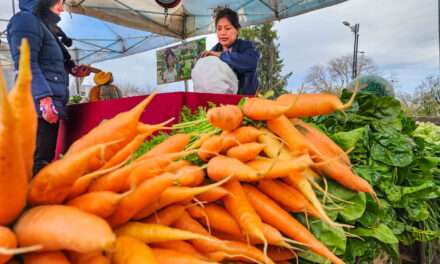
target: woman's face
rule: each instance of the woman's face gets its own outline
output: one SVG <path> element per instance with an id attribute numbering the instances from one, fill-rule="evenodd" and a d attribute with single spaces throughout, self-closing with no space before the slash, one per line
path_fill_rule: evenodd
<path id="1" fill-rule="evenodd" d="M 64 10 L 64 0 L 58 0 L 56 4 L 51 8 L 51 11 L 57 15 L 60 15 Z"/>
<path id="2" fill-rule="evenodd" d="M 218 21 L 216 29 L 218 40 L 219 42 L 222 46 L 227 48 L 231 46 L 236 40 L 238 36 L 239 31 L 233 26 L 227 18 L 222 18 Z"/>
<path id="3" fill-rule="evenodd" d="M 175 61 L 174 56 L 170 55 L 168 55 L 166 60 L 168 68 L 169 67 L 173 67 L 175 63 Z"/>

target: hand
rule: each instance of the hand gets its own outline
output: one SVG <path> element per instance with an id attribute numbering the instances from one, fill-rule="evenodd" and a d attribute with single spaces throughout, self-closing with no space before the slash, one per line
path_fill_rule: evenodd
<path id="1" fill-rule="evenodd" d="M 72 75 L 76 76 L 77 77 L 85 77 L 89 75 L 92 71 L 92 70 L 89 66 L 85 65 L 81 65 L 73 67 L 71 71 Z"/>
<path id="2" fill-rule="evenodd" d="M 59 119 L 58 112 L 55 107 L 54 105 L 51 97 L 47 97 L 40 99 L 40 111 L 41 109 L 43 119 L 52 124 L 57 123 Z"/>
<path id="3" fill-rule="evenodd" d="M 201 55 L 201 57 L 213 56 L 220 57 L 221 53 L 222 52 L 208 51 L 204 51 Z"/>

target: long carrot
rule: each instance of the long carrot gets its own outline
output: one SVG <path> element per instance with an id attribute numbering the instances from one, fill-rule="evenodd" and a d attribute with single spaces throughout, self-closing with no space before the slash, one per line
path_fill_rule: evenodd
<path id="1" fill-rule="evenodd" d="M 125 236 L 119 236 L 116 241 L 115 248 L 111 257 L 113 264 L 135 264 L 146 263 L 151 264 L 159 264 L 159 263 L 149 246 L 137 239 L 131 237 Z"/>
<path id="2" fill-rule="evenodd" d="M 129 191 L 126 193 L 121 194 L 105 191 L 101 192 L 93 192 L 87 193 L 69 201 L 66 205 L 70 206 L 75 207 L 85 212 L 87 212 L 102 218 L 106 218 L 113 214 L 118 206 L 121 200 L 133 191 Z"/>
<path id="3" fill-rule="evenodd" d="M 109 160 L 99 169 L 105 169 L 110 168 L 119 164 L 125 160 L 133 153 L 134 153 L 150 134 L 149 133 L 145 133 L 137 136 L 129 143 L 119 151 Z"/>
<path id="4" fill-rule="evenodd" d="M 172 173 L 175 173 L 180 169 L 187 166 L 191 165 L 191 163 L 189 161 L 185 160 L 180 160 L 173 162 L 169 164 L 169 165 L 164 168 L 164 171 Z"/>
<path id="5" fill-rule="evenodd" d="M 285 160 L 290 159 L 293 157 L 292 156 L 282 143 L 278 140 L 276 135 L 275 135 L 267 129 L 265 128 L 259 128 L 262 133 L 258 138 L 258 142 L 259 142 L 265 145 L 264 149 L 263 150 L 266 155 L 271 158 L 275 158 L 279 160 Z"/>
<path id="6" fill-rule="evenodd" d="M 304 244 L 311 250 L 337 264 L 345 263 L 336 256 L 309 232 L 306 228 L 268 197 L 252 186 L 247 185 L 243 187 L 252 204 L 257 212 L 263 220 L 291 238 Z"/>
<path id="7" fill-rule="evenodd" d="M 91 183 L 98 178 L 105 174 L 110 173 L 118 169 L 124 165 L 128 159 L 125 161 L 123 161 L 119 164 L 117 164 L 113 167 L 102 169 L 92 172 L 80 177 L 80 178 L 76 179 L 71 188 L 67 197 L 67 200 L 71 200 L 79 196 L 87 191 Z"/>
<path id="8" fill-rule="evenodd" d="M 183 186 L 195 187 L 201 185 L 203 182 L 205 178 L 205 173 L 203 168 L 197 166 L 191 165 L 192 166 L 188 166 L 184 167 L 177 171 L 176 175 L 180 178 L 179 179 L 178 185 Z"/>
<path id="9" fill-rule="evenodd" d="M 146 243 L 153 243 L 170 241 L 183 240 L 191 240 L 195 239 L 209 241 L 215 240 L 207 236 L 187 231 L 156 224 L 146 224 L 138 222 L 130 222 L 118 228 L 115 232 L 119 236 L 128 236 L 136 238 Z"/>
<path id="10" fill-rule="evenodd" d="M 19 244 L 23 246 L 42 245 L 44 250 L 71 250 L 81 252 L 97 251 L 107 249 L 114 242 L 115 237 L 109 226 L 103 219 L 75 208 L 67 206 L 55 205 L 50 206 L 40 206 L 29 209 L 18 221 L 14 228 Z"/>
<path id="11" fill-rule="evenodd" d="M 239 225 L 243 231 L 243 233 L 251 237 L 258 238 L 264 243 L 265 247 L 264 253 L 266 254 L 267 246 L 268 244 L 263 232 L 263 225 L 262 221 L 255 211 L 250 202 L 248 198 L 242 188 L 240 182 L 236 180 L 233 180 L 227 183 L 223 186 L 232 194 L 223 198 L 224 205 L 227 211 L 232 215 Z"/>
<path id="12" fill-rule="evenodd" d="M 283 141 L 287 144 L 288 148 L 294 153 L 298 153 L 300 154 L 307 153 L 307 149 L 308 150 L 306 141 L 304 137 L 293 125 L 287 118 L 287 117 L 283 115 L 279 117 L 268 121 L 267 120 L 267 125 L 269 129 L 280 137 L 281 137 Z"/>
<path id="13" fill-rule="evenodd" d="M 73 264 L 110 264 L 110 258 L 105 256 L 100 252 L 80 253 L 79 252 L 69 251 L 68 254 L 69 261 Z"/>
<path id="14" fill-rule="evenodd" d="M 109 146 L 116 144 L 118 141 L 114 142 L 109 142 L 105 144 L 100 144 L 71 155 L 67 156 L 60 160 L 51 163 L 42 169 L 32 180 L 29 187 L 28 196 L 28 202 L 34 205 L 49 204 L 59 204 L 63 202 L 70 192 L 73 184 L 80 177 L 91 170 L 90 163 L 95 158 L 101 158 L 102 152 L 107 150 Z"/>
<path id="15" fill-rule="evenodd" d="M 273 262 L 264 255 L 261 251 L 256 248 L 243 243 L 232 241 L 223 241 L 217 239 L 213 241 L 197 240 L 192 240 L 191 242 L 195 247 L 198 251 L 205 253 L 210 253 L 218 252 L 222 253 L 221 259 L 217 259 L 221 262 L 224 258 L 233 259 L 239 257 L 239 256 L 244 257 L 248 260 L 252 260 L 258 263 L 259 262 L 267 264 L 273 264 Z M 180 229 L 189 231 L 207 236 L 209 236 L 208 231 L 204 229 L 202 225 L 192 218 L 188 213 L 184 213 L 182 217 L 175 223 L 175 227 Z"/>
<path id="16" fill-rule="evenodd" d="M 17 247 L 17 239 L 15 235 L 10 229 L 6 227 L 0 226 L 0 247 L 3 248 L 11 248 L 13 249 Z M 4 255 L 0 254 L 0 264 L 6 263 L 11 257 L 12 259 L 12 255 Z"/>
<path id="17" fill-rule="evenodd" d="M 178 134 L 171 136 L 164 141 L 159 144 L 155 146 L 149 151 L 137 159 L 141 160 L 163 154 L 179 152 L 183 151 L 184 149 L 189 143 L 191 137 L 187 134 Z"/>
<path id="18" fill-rule="evenodd" d="M 276 247 L 269 247 L 268 254 L 271 259 L 278 262 L 283 261 L 291 260 L 292 259 L 297 258 L 297 255 L 293 252 L 290 250 L 284 248 Z"/>
<path id="19" fill-rule="evenodd" d="M 213 262 L 201 259 L 194 255 L 181 252 L 175 250 L 159 248 L 153 248 L 153 250 L 154 254 L 158 261 L 158 263 L 165 264 L 218 264 L 218 262 Z"/>
<path id="20" fill-rule="evenodd" d="M 112 227 L 116 227 L 121 225 L 125 223 L 137 214 L 139 211 L 153 203 L 164 190 L 173 184 L 176 179 L 176 175 L 168 173 L 165 173 L 145 181 L 140 185 L 131 193 L 129 194 L 120 201 L 118 206 L 111 216 L 106 219 Z"/>
<path id="21" fill-rule="evenodd" d="M 196 196 L 197 200 L 202 201 L 200 202 L 208 203 L 217 201 L 223 197 L 229 194 L 229 193 L 227 190 L 222 187 L 216 187 L 206 192 Z"/>
<path id="22" fill-rule="evenodd" d="M 24 255 L 24 264 L 71 264 L 70 262 L 64 254 L 60 251 L 53 251 L 51 252 L 41 252 L 31 253 Z"/>
<path id="23" fill-rule="evenodd" d="M 245 115 L 254 120 L 270 120 L 276 118 L 285 113 L 289 109 L 289 105 L 286 106 L 271 100 L 262 98 L 248 98 L 243 106 L 243 111 Z"/>
<path id="24" fill-rule="evenodd" d="M 359 82 L 356 83 L 355 91 L 350 99 L 347 103 L 343 104 L 340 100 L 337 95 L 325 93 L 311 94 L 287 94 L 279 96 L 276 101 L 280 104 L 287 106 L 290 106 L 287 112 L 284 114 L 290 118 L 299 117 L 308 117 L 320 115 L 324 115 L 329 114 L 335 111 L 343 111 L 346 109 L 350 108 L 352 104 L 359 89 Z"/>
<path id="25" fill-rule="evenodd" d="M 262 134 L 258 129 L 251 126 L 244 126 L 236 129 L 232 131 L 224 131 L 221 135 L 223 138 L 223 151 L 225 151 L 234 146 L 240 144 L 255 142 L 257 140 L 258 136 Z"/>
<path id="26" fill-rule="evenodd" d="M 21 212 L 25 206 L 26 198 L 26 193 L 28 186 L 28 179 L 25 164 L 23 158 L 20 137 L 19 127 L 12 108 L 9 102 L 6 91 L 6 84 L 3 77 L 3 72 L 0 70 L 0 209 L 0 225 L 6 225 L 11 223 Z"/>
<path id="27" fill-rule="evenodd" d="M 234 105 L 226 105 L 212 108 L 208 110 L 207 114 L 207 118 L 210 123 L 214 126 L 223 130 L 229 131 L 233 130 L 237 128 L 241 125 L 243 118 L 243 114 L 241 110 L 238 106 Z"/>
<path id="28" fill-rule="evenodd" d="M 129 111 L 120 113 L 114 117 L 102 123 L 83 136 L 72 144 L 65 155 L 66 157 L 70 155 L 81 151 L 95 145 L 111 142 L 115 140 L 124 139 L 124 142 L 113 146 L 106 156 L 106 161 L 136 136 L 137 132 L 137 125 L 142 113 L 147 105 L 152 101 L 156 94 L 153 93 Z"/>
<path id="29" fill-rule="evenodd" d="M 229 157 L 235 158 L 243 162 L 246 162 L 255 159 L 262 150 L 264 149 L 265 145 L 258 143 L 254 142 L 252 143 L 247 143 L 243 144 L 233 147 L 228 150 L 226 155 Z"/>
<path id="30" fill-rule="evenodd" d="M 150 215 L 154 212 L 169 205 L 177 203 L 184 202 L 190 200 L 195 196 L 208 191 L 212 189 L 220 186 L 226 182 L 231 178 L 229 177 L 222 180 L 212 184 L 198 187 L 170 187 L 165 190 L 160 196 L 157 201 L 149 206 L 145 207 L 139 213 L 135 215 L 134 219 L 142 219 Z"/>
<path id="31" fill-rule="evenodd" d="M 202 260 L 207 258 L 204 256 L 199 252 L 189 243 L 185 241 L 178 240 L 176 241 L 171 241 L 154 243 L 153 246 L 158 247 L 164 249 L 174 250 L 175 251 L 187 254 L 189 254 L 196 257 Z"/>
<path id="32" fill-rule="evenodd" d="M 172 205 L 162 210 L 158 213 L 142 221 L 143 223 L 152 224 L 158 224 L 167 226 L 171 226 L 175 222 L 185 213 L 185 207 L 180 205 Z"/>
<path id="33" fill-rule="evenodd" d="M 227 177 L 232 176 L 236 179 L 243 181 L 256 181 L 262 178 L 262 177 L 257 171 L 243 163 L 237 159 L 219 155 L 219 156 L 212 158 L 208 163 L 207 173 L 209 178 L 216 181 L 223 179 Z"/>
<path id="34" fill-rule="evenodd" d="M 292 171 L 300 171 L 305 169 L 314 164 L 312 160 L 306 153 L 306 155 L 302 155 L 298 157 L 287 160 L 281 160 L 262 158 L 256 159 L 245 164 L 255 170 L 260 174 L 264 175 L 264 178 L 269 179 L 284 177 L 288 175 Z"/>
<path id="35" fill-rule="evenodd" d="M 198 151 L 198 155 L 203 161 L 207 161 L 211 158 L 217 156 L 223 149 L 224 145 L 223 141 L 223 137 L 222 137 L 218 135 L 213 135 L 202 144 Z"/>
<path id="36" fill-rule="evenodd" d="M 189 207 L 187 210 L 192 217 L 197 219 L 206 220 L 206 224 L 207 224 L 212 228 L 222 232 L 237 236 L 241 236 L 242 235 L 240 227 L 235 219 L 223 208 L 217 205 L 213 204 L 209 204 L 202 208 L 198 206 Z"/>
<path id="37" fill-rule="evenodd" d="M 279 181 L 271 180 L 264 180 L 259 182 L 258 188 L 267 195 L 274 200 L 282 205 L 289 210 L 293 212 L 305 212 L 310 215 L 317 217 L 320 216 L 318 212 L 308 200 L 298 191 L 294 188 Z"/>
<path id="38" fill-rule="evenodd" d="M 138 123 L 137 128 L 139 134 L 148 134 L 150 135 L 159 130 L 164 129 L 169 129 L 171 128 L 165 126 L 167 125 L 174 121 L 175 118 L 173 117 L 161 123 L 155 124 L 148 124 L 140 122 Z"/>
<path id="39" fill-rule="evenodd" d="M 27 174 L 29 179 L 32 177 L 33 159 L 36 144 L 37 124 L 37 116 L 31 90 L 31 85 L 32 77 L 30 63 L 30 50 L 28 41 L 23 38 L 20 49 L 20 56 L 18 76 L 14 87 L 9 94 L 9 100 L 14 113 L 17 118 L 17 127 L 20 132 L 20 148 L 21 148 Z"/>
<path id="40" fill-rule="evenodd" d="M 342 161 L 348 165 L 352 164 L 346 152 L 340 148 L 337 144 L 326 135 L 322 132 L 310 125 L 299 119 L 291 119 L 292 123 L 300 129 L 298 129 L 305 137 L 305 138 L 313 143 L 321 153 L 330 157 L 340 157 Z"/>

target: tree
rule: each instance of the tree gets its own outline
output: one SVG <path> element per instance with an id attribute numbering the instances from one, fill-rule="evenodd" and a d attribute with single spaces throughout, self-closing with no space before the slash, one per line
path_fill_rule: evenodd
<path id="1" fill-rule="evenodd" d="M 244 39 L 250 40 L 256 43 L 257 47 L 261 54 L 261 56 L 257 71 L 259 78 L 259 82 L 260 92 L 264 93 L 270 90 L 273 90 L 276 96 L 286 92 L 284 89 L 287 81 L 282 78 L 281 74 L 283 66 L 283 61 L 280 57 L 279 50 L 279 44 L 274 43 L 278 38 L 277 31 L 273 29 L 273 23 L 267 23 L 260 25 L 242 29 L 239 36 Z"/>
<path id="2" fill-rule="evenodd" d="M 347 55 L 339 57 L 330 60 L 326 65 L 319 64 L 311 67 L 305 79 L 305 86 L 312 86 L 314 91 L 321 92 L 330 92 L 339 94 L 343 88 L 345 88 L 352 82 L 352 62 L 353 60 L 351 55 Z M 365 56 L 361 56 L 358 60 L 358 71 L 359 75 L 364 74 L 377 74 L 377 68 L 372 60 Z"/>
<path id="3" fill-rule="evenodd" d="M 415 114 L 419 116 L 436 116 L 440 114 L 440 76 L 427 76 L 416 89 L 414 94 Z"/>

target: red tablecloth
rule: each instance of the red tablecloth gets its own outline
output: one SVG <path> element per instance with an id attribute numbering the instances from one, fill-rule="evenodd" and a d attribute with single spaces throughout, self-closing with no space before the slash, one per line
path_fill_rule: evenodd
<path id="1" fill-rule="evenodd" d="M 68 106 L 68 119 L 61 123 L 58 138 L 56 156 L 57 157 L 62 153 L 76 140 L 96 126 L 102 121 L 113 117 L 119 113 L 130 109 L 146 97 L 146 96 L 133 97 L 104 101 L 80 104 Z M 182 107 L 185 105 L 194 110 L 199 106 L 205 106 L 210 102 L 218 104 L 237 104 L 242 96 L 232 95 L 197 93 L 174 92 L 176 93 L 168 93 L 158 94 L 142 114 L 141 121 L 149 124 L 160 123 L 174 116 L 178 122 Z"/>

